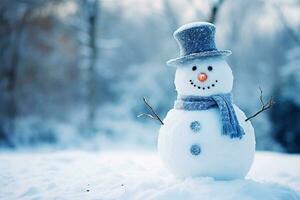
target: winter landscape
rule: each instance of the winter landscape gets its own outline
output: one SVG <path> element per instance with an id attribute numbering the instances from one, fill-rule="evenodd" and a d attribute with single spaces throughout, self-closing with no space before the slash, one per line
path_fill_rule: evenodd
<path id="1" fill-rule="evenodd" d="M 195 178 L 190 178 L 183 180 L 177 179 L 170 174 L 162 165 L 156 154 L 152 152 L 144 152 L 128 151 L 123 153 L 110 151 L 106 152 L 60 151 L 49 153 L 45 152 L 33 153 L 28 152 L 22 153 L 1 153 L 0 158 L 1 164 L 0 199 L 99 199 L 103 200 L 110 199 L 151 199 L 155 200 L 180 199 L 228 200 L 237 199 L 253 200 L 260 199 L 283 200 L 296 200 L 300 199 L 300 173 L 299 168 L 300 160 L 300 156 L 282 154 L 278 153 L 260 152 L 256 154 L 254 164 L 246 180 L 216 181 L 209 177 Z"/>
<path id="2" fill-rule="evenodd" d="M 235 0 L 173 0 L 66 0 L 2 0 L 0 6 L 0 200 L 26 199 L 35 200 L 41 199 L 158 200 L 210 199 L 235 200 L 269 199 L 274 200 L 300 200 L 300 10 L 300 2 L 296 0 L 255 0 L 251 1 Z"/>

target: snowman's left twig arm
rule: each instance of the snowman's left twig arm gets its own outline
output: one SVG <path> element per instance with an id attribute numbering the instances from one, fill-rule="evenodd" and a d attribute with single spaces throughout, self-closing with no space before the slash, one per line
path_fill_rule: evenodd
<path id="1" fill-rule="evenodd" d="M 245 121 L 247 121 L 255 117 L 264 111 L 272 107 L 274 103 L 273 98 L 272 96 L 267 103 L 264 103 L 263 98 L 263 93 L 261 88 L 259 86 L 260 94 L 260 101 L 262 105 L 261 109 L 251 116 L 246 119 Z"/>
<path id="2" fill-rule="evenodd" d="M 145 97 L 143 97 L 143 100 L 147 108 L 152 114 L 148 114 L 144 113 L 139 114 L 137 117 L 146 116 L 152 119 L 159 121 L 161 125 L 164 125 L 163 121 L 161 119 L 151 106 L 149 104 Z"/>

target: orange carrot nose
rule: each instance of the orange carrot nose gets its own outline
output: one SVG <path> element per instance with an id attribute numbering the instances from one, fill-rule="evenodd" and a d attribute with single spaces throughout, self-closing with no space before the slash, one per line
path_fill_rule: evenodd
<path id="1" fill-rule="evenodd" d="M 206 73 L 200 73 L 197 78 L 198 78 L 198 80 L 202 82 L 206 81 L 208 77 Z"/>

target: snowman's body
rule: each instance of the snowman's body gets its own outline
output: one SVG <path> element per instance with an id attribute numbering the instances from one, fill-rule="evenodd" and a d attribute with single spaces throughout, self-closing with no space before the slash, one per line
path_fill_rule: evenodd
<path id="1" fill-rule="evenodd" d="M 199 176 L 207 176 L 219 179 L 228 179 L 241 178 L 245 177 L 249 170 L 253 161 L 255 150 L 255 141 L 254 130 L 249 120 L 245 122 L 246 116 L 236 105 L 233 105 L 233 109 L 238 123 L 242 127 L 244 134 L 240 137 L 231 137 L 223 133 L 221 115 L 223 120 L 226 115 L 222 114 L 218 106 L 207 109 L 199 109 L 195 110 L 181 109 L 175 107 L 169 111 L 159 132 L 158 145 L 158 151 L 162 159 L 168 168 L 176 175 L 180 177 Z M 231 93 L 233 85 L 233 75 L 230 67 L 222 55 L 227 51 L 214 51 L 208 50 L 202 54 L 203 49 L 208 48 L 215 48 L 213 44 L 208 44 L 206 40 L 213 40 L 214 36 L 214 25 L 206 23 L 194 23 L 182 27 L 175 32 L 174 36 L 178 41 L 180 45 L 182 57 L 171 61 L 176 68 L 175 85 L 178 95 L 178 100 L 182 96 L 193 96 L 209 98 L 219 95 L 227 95 Z M 204 41 L 197 41 L 202 37 Z M 215 52 L 221 54 L 216 56 Z"/>
<path id="2" fill-rule="evenodd" d="M 218 179 L 226 179 L 241 178 L 246 175 L 252 163 L 255 149 L 255 144 L 254 131 L 250 123 L 246 123 L 244 113 L 236 106 L 234 106 L 240 124 L 246 133 L 242 139 L 233 139 L 227 136 L 221 134 L 221 126 L 219 112 L 216 108 L 200 111 L 189 111 L 173 109 L 169 111 L 164 121 L 164 125 L 160 128 L 158 143 L 158 150 L 161 157 L 171 171 L 179 177 L 198 176 L 209 176 Z M 190 152 L 192 145 L 199 145 L 200 149 L 200 153 L 198 155 L 194 155 Z M 196 122 L 200 123 L 200 127 L 194 128 L 190 127 Z"/>

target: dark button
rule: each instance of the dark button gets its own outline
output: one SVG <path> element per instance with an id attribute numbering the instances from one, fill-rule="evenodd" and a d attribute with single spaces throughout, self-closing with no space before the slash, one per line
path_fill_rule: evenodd
<path id="1" fill-rule="evenodd" d="M 201 126 L 200 122 L 196 121 L 192 121 L 194 122 L 191 122 L 190 127 L 193 132 L 199 132 L 201 128 Z"/>
<path id="2" fill-rule="evenodd" d="M 190 151 L 192 155 L 196 155 L 195 156 L 200 154 L 201 153 L 201 149 L 199 145 L 195 144 L 191 146 Z"/>

